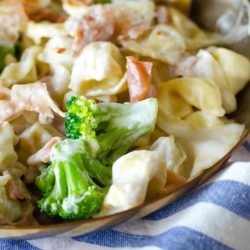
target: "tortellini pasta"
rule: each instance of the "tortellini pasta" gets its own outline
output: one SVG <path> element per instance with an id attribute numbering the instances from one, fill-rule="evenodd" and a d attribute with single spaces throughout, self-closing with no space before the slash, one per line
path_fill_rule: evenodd
<path id="1" fill-rule="evenodd" d="M 43 39 L 47 39 L 57 37 L 66 37 L 67 35 L 67 33 L 65 29 L 63 24 L 59 23 L 53 23 L 45 22 L 47 21 L 37 23 L 30 21 L 29 21 L 26 27 L 26 35 L 35 42 L 35 43 L 40 45 L 43 41 Z"/>
<path id="2" fill-rule="evenodd" d="M 191 179 L 201 174 L 204 170 L 209 168 L 217 162 L 230 151 L 239 140 L 244 130 L 244 125 L 242 125 L 228 121 L 224 123 L 220 121 L 214 121 L 214 126 L 206 127 L 195 129 L 183 130 L 186 131 L 180 135 L 182 136 L 176 134 L 176 140 L 183 148 L 187 156 L 187 159 L 183 163 L 178 172 L 178 174 L 186 178 Z"/>
<path id="3" fill-rule="evenodd" d="M 215 58 L 219 63 L 225 75 L 227 81 L 231 90 L 235 95 L 244 88 L 244 87 L 248 82 L 250 79 L 250 60 L 242 55 L 230 50 L 223 48 L 217 48 L 213 47 L 208 49 L 209 51 Z M 236 65 L 239 65 L 239 67 L 235 68 Z"/>
<path id="4" fill-rule="evenodd" d="M 18 153 L 19 159 L 23 164 L 27 164 L 26 163 L 27 158 L 36 152 L 40 149 L 55 136 L 62 137 L 63 137 L 57 130 L 50 125 L 42 125 L 38 123 L 34 123 L 33 125 L 29 127 L 25 130 L 19 135 L 20 140 L 18 146 Z"/>
<path id="5" fill-rule="evenodd" d="M 163 0 L 163 1 L 176 8 L 187 14 L 188 14 L 189 10 L 191 6 L 192 0 Z"/>
<path id="6" fill-rule="evenodd" d="M 194 178 L 204 170 L 210 167 L 217 162 L 220 158 L 228 153 L 237 142 L 241 136 L 244 130 L 244 126 L 222 118 L 225 112 L 222 106 L 222 102 L 220 92 L 218 87 L 213 81 L 202 78 L 179 78 L 158 85 L 159 112 L 158 117 L 157 124 L 162 131 L 175 137 L 175 141 L 184 151 L 186 158 L 178 168 L 173 172 L 187 179 Z"/>
<path id="7" fill-rule="evenodd" d="M 125 90 L 127 86 L 126 84 L 125 65 L 125 58 L 121 54 L 118 48 L 113 44 L 109 42 L 95 42 L 91 43 L 84 48 L 81 54 L 75 61 L 72 71 L 70 83 L 69 87 L 76 93 L 88 96 L 113 95 L 117 94 Z"/>
<path id="8" fill-rule="evenodd" d="M 31 197 L 22 180 L 12 175 L 5 171 L 0 177 L 0 225 L 30 225 L 34 224 L 33 213 L 34 208 L 31 202 Z"/>
<path id="9" fill-rule="evenodd" d="M 51 93 L 53 98 L 61 105 L 63 104 L 63 98 L 66 92 L 69 90 L 68 87 L 70 80 L 71 72 L 74 60 L 72 53 L 72 40 L 73 39 L 69 38 L 56 37 L 51 39 L 46 43 L 45 47 L 38 57 L 40 61 L 48 64 L 52 75 L 48 78 Z"/>
<path id="10" fill-rule="evenodd" d="M 187 157 L 182 147 L 175 142 L 174 136 L 170 135 L 172 136 L 166 137 L 161 137 L 156 141 L 154 143 L 151 147 L 151 150 L 158 152 L 164 160 L 166 167 L 167 170 L 170 170 L 177 174 L 179 173 L 179 170 L 182 164 L 186 159 Z"/>
<path id="11" fill-rule="evenodd" d="M 38 78 L 38 74 L 36 66 L 38 53 L 39 54 L 41 51 L 41 47 L 35 46 L 33 46 L 28 48 L 24 51 L 20 60 L 20 62 L 14 63 L 9 64 L 3 71 L 0 78 L 2 82 L 3 85 L 9 87 L 15 83 L 20 83 L 20 84 L 32 82 L 36 81 Z"/>
<path id="12" fill-rule="evenodd" d="M 168 63 L 172 65 L 176 64 L 186 55 L 187 51 L 195 51 L 203 47 L 220 43 L 221 38 L 217 35 L 208 33 L 202 30 L 194 23 L 187 17 L 177 10 L 173 8 L 169 7 L 167 10 L 168 17 L 167 15 L 168 23 L 159 24 L 153 27 L 148 34 L 145 34 L 137 39 L 126 39 L 121 41 L 122 46 L 126 49 L 142 55 Z"/>
<path id="13" fill-rule="evenodd" d="M 159 111 L 162 115 L 170 118 L 183 119 L 193 112 L 194 108 L 208 112 L 217 116 L 222 116 L 226 113 L 222 107 L 222 102 L 220 92 L 218 87 L 213 81 L 203 78 L 178 78 L 169 81 L 165 83 L 158 84 L 157 86 L 159 106 Z"/>
<path id="14" fill-rule="evenodd" d="M 86 13 L 89 6 L 89 5 L 84 2 L 80 2 L 76 0 L 76 1 L 73 0 L 69 1 L 65 0 L 67 1 L 63 1 L 63 10 L 70 16 L 75 16 L 73 17 L 80 16 L 81 16 L 85 14 Z"/>
<path id="15" fill-rule="evenodd" d="M 185 42 L 182 36 L 173 28 L 166 25 L 160 24 L 154 27 L 153 27 L 149 34 L 142 37 L 136 40 L 122 40 L 121 42 L 122 46 L 126 49 L 145 56 L 171 64 L 176 64 L 181 58 L 185 53 L 186 47 Z"/>
<path id="16" fill-rule="evenodd" d="M 169 25 L 173 27 L 185 40 L 186 47 L 188 51 L 195 51 L 198 49 L 212 45 L 221 43 L 222 39 L 220 35 L 212 33 L 209 33 L 199 28 L 197 24 L 196 24 L 189 18 L 177 10 L 177 9 L 169 7 L 168 10 Z"/>
<path id="17" fill-rule="evenodd" d="M 22 215 L 22 210 L 20 202 L 18 200 L 14 200 L 10 199 L 8 194 L 7 187 L 6 187 L 9 180 L 10 180 L 11 176 L 7 175 L 3 176 L 0 176 L 0 224 L 10 224 L 15 222 L 21 219 Z"/>
<path id="18" fill-rule="evenodd" d="M 177 67 L 176 72 L 177 75 L 188 76 L 202 77 L 214 80 L 214 81 L 219 87 L 221 93 L 223 106 L 228 114 L 236 110 L 236 99 L 235 95 L 245 86 L 250 79 L 250 62 L 243 56 L 229 50 L 228 49 L 212 47 L 206 50 L 200 50 L 195 56 L 191 56 L 187 57 L 180 62 Z M 234 65 L 241 65 L 241 67 L 236 69 Z"/>
<path id="19" fill-rule="evenodd" d="M 0 144 L 0 172 L 1 172 L 8 168 L 13 167 L 16 165 L 17 157 L 17 155 L 14 149 L 15 140 L 15 136 L 12 128 L 10 124 L 6 122 L 1 125 L 0 126 L 0 139 L 1 137 Z"/>
<path id="20" fill-rule="evenodd" d="M 154 197 L 163 193 L 164 191 L 166 180 L 166 168 L 163 160 L 160 154 L 156 152 L 147 150 L 143 150 L 139 151 L 134 151 L 127 154 L 118 159 L 113 165 L 112 172 L 112 184 L 105 198 L 102 209 L 98 216 L 102 216 L 115 213 L 129 209 L 140 205 L 144 202 L 146 195 L 152 196 Z"/>

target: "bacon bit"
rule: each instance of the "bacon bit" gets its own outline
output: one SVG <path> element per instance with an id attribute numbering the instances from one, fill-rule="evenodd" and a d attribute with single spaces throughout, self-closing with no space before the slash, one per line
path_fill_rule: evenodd
<path id="1" fill-rule="evenodd" d="M 60 137 L 53 137 L 50 141 L 45 144 L 43 148 L 42 148 L 34 154 L 29 157 L 27 161 L 28 164 L 31 165 L 35 165 L 42 162 L 45 163 L 51 162 L 50 161 L 50 155 L 53 148 L 56 144 L 62 140 Z"/>
<path id="2" fill-rule="evenodd" d="M 58 48 L 57 51 L 57 53 L 61 54 L 65 52 L 67 50 L 64 48 Z"/>
<path id="3" fill-rule="evenodd" d="M 125 59 L 127 59 L 127 63 L 126 67 L 127 71 L 128 85 L 130 97 L 131 102 L 142 101 L 140 100 L 148 99 L 147 98 L 156 96 L 156 91 L 155 87 L 151 84 L 151 76 L 153 64 L 150 62 L 146 62 L 140 61 L 136 58 L 130 56 Z"/>
<path id="4" fill-rule="evenodd" d="M 8 0 L 3 1 L 0 1 L 1 7 L 5 10 L 1 12 L 0 19 L 0 36 L 2 40 L 11 41 L 16 42 L 19 36 L 20 32 L 24 30 L 26 25 L 28 21 L 28 18 L 21 3 L 18 2 L 20 1 L 14 0 Z"/>

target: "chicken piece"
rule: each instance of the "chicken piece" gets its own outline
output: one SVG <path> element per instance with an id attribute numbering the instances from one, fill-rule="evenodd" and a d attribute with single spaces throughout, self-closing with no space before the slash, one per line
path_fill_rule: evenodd
<path id="1" fill-rule="evenodd" d="M 39 121 L 43 124 L 50 122 L 54 117 L 53 111 L 59 115 L 63 117 L 66 115 L 59 109 L 55 103 L 51 98 L 49 95 L 46 84 L 42 82 L 35 82 L 37 83 L 33 83 L 24 85 L 15 85 L 12 87 L 11 94 L 11 100 L 26 111 L 34 111 L 38 113 L 39 113 Z"/>
<path id="2" fill-rule="evenodd" d="M 77 55 L 86 44 L 96 41 L 105 41 L 128 38 L 135 39 L 144 33 L 145 30 L 149 29 L 154 16 L 154 5 L 152 1 L 146 0 L 141 0 L 134 3 L 131 1 L 119 1 L 112 4 L 96 4 L 87 8 L 83 16 L 71 17 L 67 21 L 65 26 L 69 33 L 74 39 L 73 51 Z"/>
<path id="3" fill-rule="evenodd" d="M 110 39 L 114 33 L 115 25 L 115 17 L 112 6 L 106 5 L 96 5 L 89 8 L 88 12 L 82 17 L 74 17 L 69 19 L 66 23 L 66 28 L 70 35 L 74 37 L 73 52 L 77 53 L 87 44 L 94 41 L 106 41 Z"/>
<path id="4" fill-rule="evenodd" d="M 0 2 L 0 39 L 6 41 L 15 43 L 17 40 L 21 31 L 23 30 L 28 20 L 23 7 L 18 1 L 12 0 L 6 0 Z"/>
<path id="5" fill-rule="evenodd" d="M 39 150 L 28 158 L 27 163 L 30 165 L 35 165 L 42 162 L 45 163 L 51 162 L 50 161 L 50 154 L 53 148 L 56 144 L 62 140 L 60 137 L 53 137 L 50 141 L 45 144 L 44 147 Z"/>
<path id="6" fill-rule="evenodd" d="M 154 97 L 156 96 L 156 92 L 155 88 L 151 83 L 151 78 L 152 68 L 153 64 L 150 62 L 143 62 L 134 57 L 127 57 L 127 66 L 126 64 L 127 71 L 128 85 L 129 89 L 130 99 L 132 102 L 139 101 L 143 100 L 150 97 Z"/>

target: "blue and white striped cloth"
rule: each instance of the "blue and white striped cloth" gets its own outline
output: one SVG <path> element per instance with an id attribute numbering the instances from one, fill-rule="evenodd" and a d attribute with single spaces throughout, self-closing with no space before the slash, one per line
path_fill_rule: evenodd
<path id="1" fill-rule="evenodd" d="M 156 212 L 141 219 L 123 224 L 112 229 L 89 234 L 72 238 L 59 239 L 55 238 L 35 240 L 0 240 L 0 249 L 8 250 L 21 249 L 33 250 L 42 249 L 51 250 L 55 249 L 59 250 L 63 249 L 72 250 L 102 250 L 109 249 L 116 250 L 139 249 L 148 250 L 169 249 L 173 250 L 177 249 L 190 250 L 232 249 L 245 250 L 250 249 L 250 137 L 230 160 L 234 162 L 222 170 L 213 178 L 201 187 L 188 194 L 183 198 Z"/>

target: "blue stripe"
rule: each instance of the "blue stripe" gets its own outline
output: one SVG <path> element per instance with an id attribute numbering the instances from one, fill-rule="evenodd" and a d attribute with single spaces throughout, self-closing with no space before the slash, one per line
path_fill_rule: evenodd
<path id="1" fill-rule="evenodd" d="M 24 240 L 16 240 L 0 239 L 0 249 L 3 250 L 40 250 L 40 249 L 36 247 Z"/>
<path id="2" fill-rule="evenodd" d="M 220 206 L 250 221 L 250 186 L 239 182 L 226 180 L 224 181 L 216 181 L 210 184 L 204 186 L 184 196 L 182 199 L 172 203 L 158 211 L 155 212 L 143 218 L 149 220 L 159 220 L 165 218 L 174 214 L 178 212 L 199 202 L 203 202 L 212 203 Z"/>
<path id="3" fill-rule="evenodd" d="M 225 250 L 232 249 L 227 246 L 212 238 L 201 233 L 186 227 L 176 227 L 161 234 L 154 236 L 137 235 L 120 232 L 113 230 L 107 230 L 98 232 L 94 234 L 90 234 L 76 237 L 72 238 L 77 241 L 89 243 L 107 247 L 137 247 L 154 246 L 159 247 L 165 250 L 169 249 L 182 250 L 195 250 L 200 249 L 207 250 L 205 249 L 214 250 Z"/>
<path id="4" fill-rule="evenodd" d="M 243 144 L 244 148 L 248 151 L 250 152 L 250 143 L 247 141 L 246 140 Z"/>

